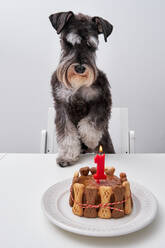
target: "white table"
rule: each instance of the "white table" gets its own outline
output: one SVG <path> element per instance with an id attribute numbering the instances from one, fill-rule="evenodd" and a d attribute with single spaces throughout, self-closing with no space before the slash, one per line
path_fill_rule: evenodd
<path id="1" fill-rule="evenodd" d="M 93 160 L 93 155 L 87 155 L 82 157 L 78 164 L 67 168 L 62 168 L 56 165 L 56 155 L 26 154 L 3 154 L 0 158 L 0 247 L 5 248 L 52 248 L 65 247 L 69 248 L 76 247 L 80 248 L 83 247 L 128 247 L 161 248 L 165 247 L 165 194 L 164 190 L 165 186 L 165 154 L 147 154 L 125 155 L 116 155 L 106 156 L 106 165 L 115 166 L 117 175 L 120 171 L 124 171 L 128 174 L 128 178 L 133 179 L 149 188 L 155 194 L 159 200 L 159 211 L 156 220 L 150 225 L 144 229 L 135 233 L 124 236 L 113 238 L 96 238 L 81 236 L 67 232 L 51 224 L 44 216 L 41 209 L 41 198 L 46 189 L 58 181 L 72 176 L 75 170 L 83 166 L 94 165 Z"/>

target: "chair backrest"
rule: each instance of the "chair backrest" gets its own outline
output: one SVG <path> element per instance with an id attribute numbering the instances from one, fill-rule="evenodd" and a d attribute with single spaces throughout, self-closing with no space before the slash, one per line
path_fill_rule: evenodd
<path id="1" fill-rule="evenodd" d="M 129 151 L 129 146 L 128 127 L 128 109 L 126 108 L 112 108 L 112 113 L 110 122 L 109 126 L 109 130 L 116 153 L 128 153 Z M 49 108 L 48 113 L 48 117 L 47 136 L 47 144 L 46 153 L 54 153 L 58 151 L 58 148 L 56 140 L 56 133 L 54 121 L 55 117 L 55 112 L 54 108 Z"/>
<path id="2" fill-rule="evenodd" d="M 116 153 L 129 153 L 129 139 L 128 120 L 128 108 L 112 108 L 112 113 L 111 118 L 109 124 L 109 131 L 115 150 Z"/>

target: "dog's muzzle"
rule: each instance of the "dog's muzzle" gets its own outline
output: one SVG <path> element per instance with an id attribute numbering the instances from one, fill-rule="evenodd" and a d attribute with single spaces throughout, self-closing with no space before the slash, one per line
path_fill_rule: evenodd
<path id="1" fill-rule="evenodd" d="M 71 63 L 67 70 L 66 74 L 67 80 L 72 88 L 77 88 L 77 89 L 83 86 L 89 87 L 94 81 L 95 79 L 95 73 L 93 69 L 90 65 L 85 64 L 73 63 L 72 65 Z"/>

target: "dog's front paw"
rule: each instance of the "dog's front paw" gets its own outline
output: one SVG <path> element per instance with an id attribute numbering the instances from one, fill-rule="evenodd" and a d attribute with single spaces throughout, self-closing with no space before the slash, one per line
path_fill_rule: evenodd
<path id="1" fill-rule="evenodd" d="M 78 157 L 73 160 L 65 158 L 65 157 L 60 156 L 58 157 L 57 157 L 56 161 L 58 165 L 62 167 L 66 167 L 74 164 L 79 158 L 80 157 Z"/>
<path id="2" fill-rule="evenodd" d="M 65 158 L 59 157 L 56 159 L 57 164 L 62 167 L 66 167 L 71 165 L 71 162 L 64 159 Z"/>

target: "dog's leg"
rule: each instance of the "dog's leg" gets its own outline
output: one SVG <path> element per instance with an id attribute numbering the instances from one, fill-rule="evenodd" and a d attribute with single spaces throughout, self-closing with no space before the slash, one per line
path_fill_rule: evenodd
<path id="1" fill-rule="evenodd" d="M 99 144 L 98 146 L 95 150 L 97 153 L 99 149 L 99 145 L 102 145 L 103 147 L 103 149 L 105 153 L 109 153 L 114 154 L 115 152 L 113 144 L 110 136 L 108 130 L 104 130 L 101 140 L 100 139 Z"/>
<path id="2" fill-rule="evenodd" d="M 62 136 L 58 137 L 58 141 L 59 149 L 58 154 L 57 163 L 62 167 L 68 166 L 72 164 L 79 159 L 80 151 L 81 149 L 80 142 L 77 130 L 76 128 L 71 121 L 67 120 L 65 127 L 64 132 Z"/>
<path id="3" fill-rule="evenodd" d="M 106 153 L 115 153 L 114 149 L 108 130 L 108 122 L 110 115 L 110 105 L 106 102 L 106 98 L 105 100 L 102 100 L 102 103 L 96 102 L 95 103 L 91 108 L 89 113 L 87 117 L 83 118 L 78 124 L 78 131 L 80 135 L 82 141 L 86 146 L 94 151 L 98 150 L 99 144 L 103 145 L 103 148 Z"/>
<path id="4" fill-rule="evenodd" d="M 64 167 L 68 166 L 72 164 L 79 159 L 81 148 L 79 136 L 77 129 L 74 125 L 67 117 L 65 113 L 61 111 L 60 113 L 56 115 L 56 131 L 57 135 L 58 151 L 57 163 L 62 167 Z"/>
<path id="5" fill-rule="evenodd" d="M 80 136 L 82 140 L 85 145 L 93 150 L 94 149 L 98 146 L 99 142 L 102 137 L 103 133 L 102 130 L 97 129 L 96 125 L 95 124 L 90 118 L 88 115 L 87 117 L 83 118 L 78 124 L 78 129 Z"/>
<path id="6" fill-rule="evenodd" d="M 89 117 L 86 117 L 79 122 L 78 126 L 78 130 L 81 138 L 84 144 L 89 148 L 97 152 L 99 148 L 99 145 L 102 145 L 105 153 L 115 153 L 115 152 L 110 135 L 109 134 L 108 130 L 104 129 L 99 129 L 96 125 L 96 123 L 91 121 Z"/>

